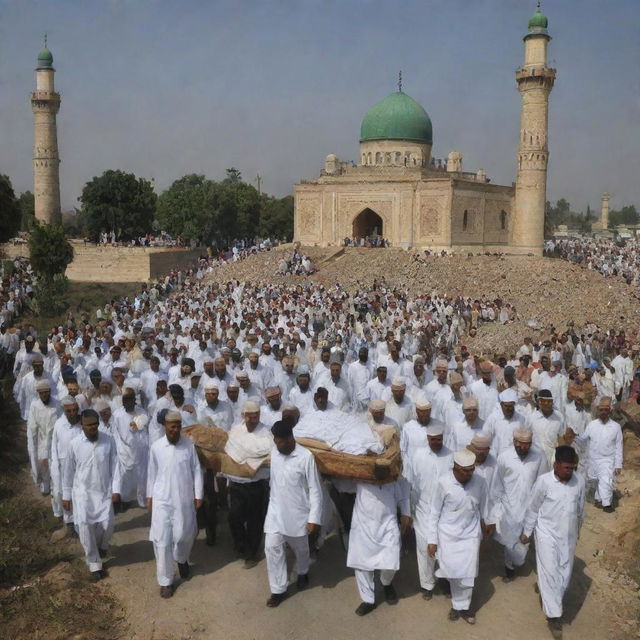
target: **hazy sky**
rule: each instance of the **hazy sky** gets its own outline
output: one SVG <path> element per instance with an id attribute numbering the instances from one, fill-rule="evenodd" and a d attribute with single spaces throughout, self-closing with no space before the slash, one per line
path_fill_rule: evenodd
<path id="1" fill-rule="evenodd" d="M 44 31 L 48 33 L 62 104 L 58 120 L 63 209 L 74 207 L 86 181 L 108 169 L 122 169 L 154 180 L 159 191 L 187 172 L 203 173 L 214 179 L 222 178 L 227 167 L 236 166 L 248 181 L 260 173 L 265 191 L 280 196 L 290 193 L 296 181 L 317 176 L 328 153 L 335 153 L 342 159 L 357 159 L 360 121 L 370 107 L 396 89 L 398 70 L 403 69 L 404 90 L 423 105 L 433 121 L 435 158 L 443 158 L 454 148 L 463 154 L 465 171 L 483 168 L 494 183 L 509 184 L 515 179 L 515 157 L 519 124 L 519 97 L 513 75 L 523 58 L 523 36 L 536 3 L 530 0 L 238 0 L 220 3 L 214 0 L 60 0 L 54 1 L 0 0 L 0 172 L 10 175 L 17 193 L 32 188 L 33 121 L 28 97 L 35 84 L 34 70 Z M 612 208 L 627 202 L 640 206 L 640 0 L 545 0 L 542 7 L 549 19 L 550 59 L 559 72 L 551 97 L 549 199 L 567 197 L 575 210 L 599 206 L 602 191 L 612 192 Z"/>

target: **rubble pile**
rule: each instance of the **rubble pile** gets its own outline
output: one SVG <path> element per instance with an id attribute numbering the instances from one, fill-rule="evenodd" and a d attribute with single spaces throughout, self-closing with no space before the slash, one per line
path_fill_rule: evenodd
<path id="1" fill-rule="evenodd" d="M 464 295 L 479 299 L 483 295 L 492 300 L 498 298 L 515 307 L 516 320 L 505 325 L 494 323 L 481 324 L 477 337 L 467 340 L 469 346 L 485 353 L 516 350 L 525 335 L 548 335 L 552 326 L 562 332 L 571 321 L 578 330 L 590 323 L 604 329 L 624 330 L 631 335 L 637 334 L 640 317 L 640 303 L 635 288 L 626 284 L 622 278 L 605 278 L 599 273 L 559 259 L 510 256 L 423 256 L 415 250 L 348 248 L 343 251 L 304 247 L 300 250 L 307 253 L 319 268 L 310 278 L 327 286 L 339 285 L 347 291 L 354 291 L 360 282 L 369 286 L 375 278 L 384 278 L 389 285 L 405 287 L 415 293 L 437 293 L 452 296 Z M 216 270 L 212 277 L 219 282 L 234 279 L 265 283 L 301 283 L 305 278 L 293 276 L 275 276 L 281 248 L 264 254 L 255 255 L 240 263 L 228 265 Z"/>

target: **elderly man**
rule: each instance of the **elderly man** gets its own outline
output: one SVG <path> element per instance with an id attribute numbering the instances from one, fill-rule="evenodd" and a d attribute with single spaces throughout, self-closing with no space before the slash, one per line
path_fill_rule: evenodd
<path id="1" fill-rule="evenodd" d="M 327 390 L 329 394 L 329 399 L 334 406 L 341 411 L 347 412 L 351 412 L 351 406 L 350 391 L 348 383 L 342 376 L 342 364 L 334 359 L 330 365 L 330 374 L 328 378 L 324 377 L 320 382 L 320 386 L 324 386 Z"/>
<path id="2" fill-rule="evenodd" d="M 369 400 L 376 399 L 383 399 L 386 401 L 391 383 L 387 376 L 387 367 L 384 365 L 379 365 L 376 369 L 376 377 L 369 381 L 366 386 Z"/>
<path id="3" fill-rule="evenodd" d="M 463 415 L 463 419 L 453 424 L 448 431 L 447 445 L 452 450 L 460 450 L 465 448 L 471 441 L 476 433 L 484 433 L 484 421 L 479 418 L 478 402 L 476 398 L 472 396 L 467 396 L 463 401 L 462 409 Z"/>
<path id="4" fill-rule="evenodd" d="M 410 512 L 409 489 L 407 482 L 402 478 L 397 481 L 381 485 L 358 482 L 347 558 L 347 566 L 355 569 L 357 587 L 362 601 L 355 612 L 362 617 L 375 609 L 374 571 L 379 570 L 386 601 L 391 604 L 396 603 L 398 599 L 392 582 L 400 563 L 401 536 L 411 524 Z M 398 526 L 398 511 L 400 515 L 400 526 Z"/>
<path id="5" fill-rule="evenodd" d="M 400 446 L 403 459 L 410 460 L 415 450 L 427 446 L 427 441 L 425 435 L 425 430 L 430 426 L 442 427 L 444 434 L 445 426 L 443 423 L 432 418 L 432 404 L 423 397 L 418 399 L 415 409 L 416 418 L 411 420 L 405 424 L 401 432 L 400 441 Z"/>
<path id="6" fill-rule="evenodd" d="M 20 406 L 22 419 L 27 420 L 31 403 L 38 397 L 36 386 L 39 381 L 44 380 L 49 382 L 51 393 L 54 398 L 57 396 L 55 383 L 51 378 L 51 376 L 44 371 L 44 362 L 41 355 L 38 353 L 33 355 L 31 363 L 33 369 L 24 376 L 21 381 L 19 393 L 17 399 Z M 60 395 L 68 395 L 64 393 Z"/>
<path id="7" fill-rule="evenodd" d="M 268 387 L 264 393 L 266 404 L 261 406 L 261 420 L 267 427 L 271 428 L 275 422 L 282 419 L 282 396 L 280 388 L 276 386 L 272 387 Z"/>
<path id="8" fill-rule="evenodd" d="M 377 434 L 384 443 L 390 429 L 393 429 L 397 433 L 399 433 L 399 428 L 396 422 L 385 415 L 386 409 L 386 404 L 383 400 L 377 399 L 376 400 L 372 400 L 368 403 L 369 410 L 367 417 L 367 422 L 375 434 Z"/>
<path id="9" fill-rule="evenodd" d="M 494 502 L 489 521 L 496 525 L 496 539 L 504 546 L 505 570 L 504 583 L 515 580 L 516 569 L 524 564 L 528 549 L 520 540 L 525 514 L 532 488 L 538 477 L 548 471 L 546 458 L 541 451 L 532 447 L 533 433 L 528 429 L 520 428 L 515 430 L 513 437 L 513 447 L 505 450 L 499 455 L 497 469 L 494 480 L 492 496 Z"/>
<path id="10" fill-rule="evenodd" d="M 361 346 L 358 351 L 358 360 L 350 364 L 347 370 L 347 378 L 350 388 L 353 407 L 354 412 L 359 413 L 366 411 L 369 399 L 367 384 L 372 377 L 373 368 L 369 358 L 369 349 L 365 346 Z"/>
<path id="11" fill-rule="evenodd" d="M 451 608 L 448 620 L 455 621 L 462 617 L 468 624 L 475 624 L 475 615 L 470 609 L 474 583 L 478 574 L 480 542 L 483 530 L 487 536 L 493 533 L 493 527 L 489 525 L 485 528 L 484 519 L 487 514 L 487 490 L 485 482 L 474 475 L 475 465 L 475 455 L 467 449 L 455 452 L 453 470 L 440 477 L 431 500 L 431 506 L 427 531 L 428 553 L 434 559 L 437 553 L 439 568 L 435 575 L 448 579 L 451 587 Z"/>
<path id="12" fill-rule="evenodd" d="M 307 365 L 301 365 L 298 369 L 296 380 L 297 384 L 296 387 L 292 388 L 289 394 L 289 401 L 300 410 L 301 416 L 313 410 L 314 405 L 313 398 L 313 392 L 310 386 L 310 374 Z"/>
<path id="13" fill-rule="evenodd" d="M 391 390 L 391 397 L 387 400 L 386 415 L 397 423 L 401 431 L 405 424 L 412 419 L 414 412 L 414 403 L 405 395 L 406 387 L 406 379 L 400 375 L 392 379 Z"/>
<path id="14" fill-rule="evenodd" d="M 481 419 L 486 420 L 496 407 L 498 403 L 498 393 L 497 384 L 494 377 L 492 362 L 485 360 L 480 363 L 480 370 L 481 378 L 472 383 L 469 388 L 470 393 L 477 398 L 479 407 L 479 415 Z"/>
<path id="15" fill-rule="evenodd" d="M 503 451 L 512 448 L 513 436 L 513 432 L 517 429 L 525 426 L 525 420 L 522 415 L 516 411 L 517 397 L 516 392 L 511 389 L 507 389 L 499 394 L 499 408 L 494 411 L 485 422 L 483 430 L 492 437 L 492 451 L 496 459 Z"/>
<path id="16" fill-rule="evenodd" d="M 588 484 L 595 485 L 595 498 L 596 506 L 602 506 L 604 512 L 611 513 L 615 510 L 612 503 L 615 478 L 622 470 L 623 458 L 623 436 L 620 424 L 611 419 L 612 399 L 604 397 L 599 401 L 597 409 L 598 418 L 590 422 L 583 433 L 578 435 L 570 428 L 569 433 L 569 439 L 583 445 L 589 443 L 589 459 L 587 471 Z"/>
<path id="17" fill-rule="evenodd" d="M 574 472 L 577 465 L 577 454 L 570 446 L 560 446 L 556 448 L 553 470 L 540 476 L 534 485 L 525 518 L 520 540 L 523 545 L 529 544 L 531 535 L 535 531 L 536 568 L 538 577 L 537 586 L 541 597 L 543 610 L 553 637 L 557 640 L 562 639 L 562 601 L 571 578 L 573 564 L 578 537 L 584 516 L 584 503 L 585 493 L 583 480 Z"/>
<path id="18" fill-rule="evenodd" d="M 265 536 L 265 552 L 271 595 L 266 604 L 270 607 L 277 607 L 286 597 L 288 582 L 286 551 L 287 544 L 293 551 L 296 559 L 297 586 L 300 590 L 308 585 L 309 547 L 308 536 L 314 533 L 321 523 L 322 515 L 322 490 L 320 478 L 313 454 L 295 443 L 292 421 L 282 420 L 274 423 L 271 429 L 275 445 L 271 454 L 271 486 L 268 508 L 264 526 Z"/>
<path id="19" fill-rule="evenodd" d="M 36 390 L 38 397 L 31 403 L 27 420 L 27 439 L 31 470 L 34 481 L 39 487 L 42 495 L 48 495 L 50 491 L 51 478 L 49 466 L 51 445 L 54 426 L 58 416 L 58 409 L 51 397 L 51 386 L 48 380 L 39 380 L 36 384 Z"/>
<path id="20" fill-rule="evenodd" d="M 415 448 L 410 458 L 407 462 L 404 473 L 411 487 L 411 505 L 416 541 L 416 549 L 419 579 L 422 595 L 425 600 L 431 600 L 436 583 L 435 571 L 436 559 L 427 553 L 428 541 L 428 525 L 432 498 L 439 478 L 451 470 L 453 463 L 453 453 L 443 445 L 443 427 L 437 423 L 424 429 L 428 446 Z"/>
<path id="21" fill-rule="evenodd" d="M 446 417 L 446 405 L 455 397 L 448 383 L 448 364 L 446 360 L 438 360 L 435 369 L 436 378 L 427 384 L 425 388 L 425 396 L 432 406 L 432 417 L 444 424 Z"/>
<path id="22" fill-rule="evenodd" d="M 547 458 L 549 467 L 552 465 L 556 447 L 558 446 L 560 438 L 564 436 L 566 431 L 563 415 L 554 409 L 554 399 L 551 392 L 547 389 L 541 389 L 538 394 L 538 401 L 539 409 L 533 412 L 526 421 L 526 426 L 533 431 L 533 444 L 544 452 Z"/>
<path id="23" fill-rule="evenodd" d="M 181 436 L 181 415 L 175 411 L 169 411 L 165 418 L 165 437 L 155 441 L 150 450 L 147 477 L 147 507 L 151 513 L 151 524 L 149 538 L 153 545 L 161 597 L 170 598 L 173 594 L 174 571 L 173 562 L 177 561 L 180 577 L 186 580 L 190 574 L 188 559 L 197 534 L 196 510 L 202 505 L 203 491 L 203 478 L 195 447 L 191 440 Z"/>
<path id="24" fill-rule="evenodd" d="M 226 450 L 237 463 L 258 464 L 256 474 L 249 478 L 228 475 L 230 503 L 228 518 L 236 555 L 245 558 L 244 568 L 251 569 L 259 563 L 259 552 L 269 492 L 269 468 L 259 464 L 271 452 L 273 441 L 270 430 L 261 420 L 260 407 L 255 401 L 247 401 L 243 410 L 243 420 L 230 429 Z"/>
<path id="25" fill-rule="evenodd" d="M 493 492 L 495 474 L 497 467 L 497 459 L 490 453 L 491 441 L 491 437 L 483 433 L 476 433 L 467 447 L 476 457 L 474 475 L 484 480 L 487 487 L 488 492 L 487 513 L 491 513 L 491 509 L 494 501 L 494 490 Z"/>
<path id="26" fill-rule="evenodd" d="M 197 422 L 204 425 L 215 426 L 227 431 L 232 427 L 233 419 L 233 415 L 232 410 L 228 402 L 219 399 L 219 390 L 216 382 L 212 380 L 205 383 L 204 388 L 204 398 L 205 402 L 200 404 L 197 409 Z"/>
<path id="27" fill-rule="evenodd" d="M 565 412 L 565 426 L 570 430 L 577 435 L 582 435 L 585 431 L 591 419 L 589 412 L 585 409 L 584 394 L 581 390 L 573 393 L 573 400 L 566 405 Z M 577 471 L 583 478 L 586 483 L 589 453 L 589 441 L 574 441 L 571 444 L 578 454 L 579 460 Z"/>
<path id="28" fill-rule="evenodd" d="M 113 532 L 115 519 L 113 505 L 120 500 L 119 478 L 115 443 L 112 437 L 99 431 L 99 416 L 95 410 L 87 409 L 81 415 L 82 434 L 78 434 L 72 441 L 63 468 L 63 508 L 68 511 L 73 511 L 74 524 L 85 553 L 85 560 L 89 568 L 92 582 L 96 582 L 107 576 L 102 561 L 107 554 L 108 544 Z"/>
<path id="29" fill-rule="evenodd" d="M 63 469 L 65 460 L 69 452 L 71 443 L 81 432 L 78 404 L 69 395 L 61 400 L 63 415 L 58 418 L 54 424 L 51 442 L 51 451 L 49 467 L 51 476 L 51 483 L 52 505 L 54 516 L 63 518 L 63 524 L 66 525 L 66 534 L 75 537 L 76 533 L 73 527 L 73 514 L 70 509 L 65 509 L 62 502 L 63 492 Z"/>
<path id="30" fill-rule="evenodd" d="M 146 475 L 148 460 L 149 443 L 148 430 L 148 417 L 145 411 L 136 406 L 136 397 L 133 389 L 125 388 L 122 397 L 122 406 L 113 412 L 113 435 L 115 439 L 118 459 L 121 488 L 122 507 L 126 509 L 131 501 L 136 501 L 140 507 L 145 507 L 146 491 Z"/>

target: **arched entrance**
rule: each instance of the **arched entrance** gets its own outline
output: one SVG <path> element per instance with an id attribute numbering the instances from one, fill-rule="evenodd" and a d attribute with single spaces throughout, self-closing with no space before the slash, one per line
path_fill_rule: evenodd
<path id="1" fill-rule="evenodd" d="M 381 217 L 371 209 L 366 208 L 354 218 L 352 228 L 354 238 L 364 238 L 374 236 L 383 236 L 383 221 Z"/>

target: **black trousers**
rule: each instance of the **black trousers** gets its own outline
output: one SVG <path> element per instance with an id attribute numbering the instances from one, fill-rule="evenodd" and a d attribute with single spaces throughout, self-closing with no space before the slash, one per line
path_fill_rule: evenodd
<path id="1" fill-rule="evenodd" d="M 215 476 L 212 470 L 206 469 L 204 477 L 203 507 L 198 512 L 199 526 L 205 528 L 207 544 L 215 544 L 216 540 L 217 516 L 217 503 L 218 497 L 215 488 L 214 480 Z"/>
<path id="2" fill-rule="evenodd" d="M 331 486 L 329 492 L 338 512 L 343 524 L 345 532 L 350 532 L 353 512 L 356 498 L 356 493 L 339 492 L 335 487 Z"/>
<path id="3" fill-rule="evenodd" d="M 240 483 L 229 481 L 228 489 L 230 498 L 228 520 L 236 551 L 246 555 L 246 559 L 257 559 L 259 555 L 269 495 L 269 483 L 265 480 L 247 483 Z"/>

